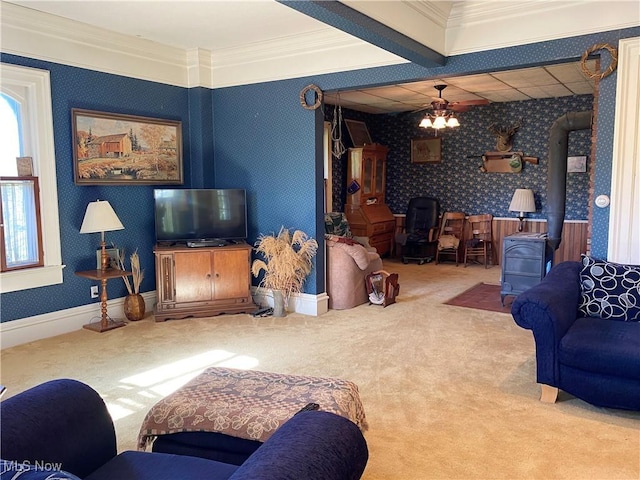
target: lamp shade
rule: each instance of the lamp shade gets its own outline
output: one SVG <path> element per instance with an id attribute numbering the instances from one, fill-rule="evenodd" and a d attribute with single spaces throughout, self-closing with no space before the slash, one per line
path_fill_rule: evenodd
<path id="1" fill-rule="evenodd" d="M 430 119 L 427 114 L 422 120 L 419 125 L 419 127 L 425 128 L 429 128 L 432 127 L 432 123 L 431 119 Z"/>
<path id="2" fill-rule="evenodd" d="M 513 196 L 509 207 L 509 211 L 522 212 L 535 212 L 536 210 L 534 196 L 533 191 L 529 189 L 516 189 Z"/>
<path id="3" fill-rule="evenodd" d="M 90 202 L 87 206 L 84 218 L 80 229 L 80 233 L 91 233 L 120 230 L 125 228 L 122 224 L 108 201 L 98 201 Z"/>

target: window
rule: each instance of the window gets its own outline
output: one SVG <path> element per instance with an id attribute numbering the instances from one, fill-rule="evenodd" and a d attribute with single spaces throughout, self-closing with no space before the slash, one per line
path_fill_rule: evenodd
<path id="1" fill-rule="evenodd" d="M 38 177 L 0 177 L 0 191 L 1 195 L 0 212 L 2 220 L 2 228 L 0 232 L 0 249 L 1 255 L 0 260 L 2 272 L 22 268 L 39 267 L 43 266 L 41 249 L 42 243 L 38 180 Z"/>
<path id="2" fill-rule="evenodd" d="M 0 120 L 3 126 L 0 139 L 0 174 L 2 178 L 2 212 L 5 222 L 3 243 L 2 269 L 7 271 L 0 272 L 0 292 L 4 293 L 62 283 L 62 272 L 54 149 L 49 71 L 3 64 L 0 70 Z M 34 177 L 17 177 L 16 156 L 32 157 Z"/>

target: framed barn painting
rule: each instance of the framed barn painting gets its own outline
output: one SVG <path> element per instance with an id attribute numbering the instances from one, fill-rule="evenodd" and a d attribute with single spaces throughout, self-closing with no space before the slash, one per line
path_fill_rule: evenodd
<path id="1" fill-rule="evenodd" d="M 72 109 L 74 182 L 78 185 L 128 185 L 183 184 L 183 172 L 181 122 L 177 121 L 77 109 Z"/>
<path id="2" fill-rule="evenodd" d="M 441 137 L 436 137 L 434 138 L 412 139 L 411 142 L 411 163 L 441 163 Z"/>

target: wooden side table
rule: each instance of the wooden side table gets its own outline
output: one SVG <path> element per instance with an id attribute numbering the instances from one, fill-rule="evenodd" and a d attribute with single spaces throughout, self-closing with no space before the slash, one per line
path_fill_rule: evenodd
<path id="1" fill-rule="evenodd" d="M 100 296 L 101 304 L 101 321 L 87 324 L 82 327 L 100 333 L 124 326 L 125 321 L 109 319 L 107 315 L 107 280 L 115 278 L 122 278 L 133 274 L 127 271 L 116 269 L 108 269 L 106 270 L 93 270 L 74 272 L 78 276 L 94 280 L 99 280 L 101 284 L 101 292 Z"/>

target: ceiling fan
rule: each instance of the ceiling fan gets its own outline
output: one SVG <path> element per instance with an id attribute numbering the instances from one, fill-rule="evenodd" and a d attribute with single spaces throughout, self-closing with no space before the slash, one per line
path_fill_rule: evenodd
<path id="1" fill-rule="evenodd" d="M 442 92 L 448 86 L 445 84 L 438 84 L 433 86 L 439 93 L 438 97 L 432 97 L 433 101 L 429 104 L 424 106 L 419 109 L 414 111 L 413 113 L 419 112 L 428 109 L 434 110 L 434 113 L 450 111 L 451 112 L 464 112 L 469 110 L 472 106 L 481 105 L 486 105 L 490 103 L 488 100 L 484 99 L 450 102 L 442 97 Z"/>

